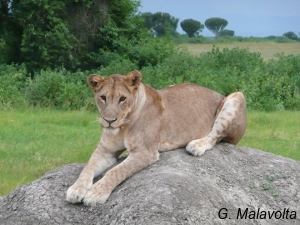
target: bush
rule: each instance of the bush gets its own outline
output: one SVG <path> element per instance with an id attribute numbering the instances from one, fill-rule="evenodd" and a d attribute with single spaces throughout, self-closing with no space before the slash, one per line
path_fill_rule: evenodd
<path id="1" fill-rule="evenodd" d="M 120 74 L 126 74 L 130 71 L 137 69 L 137 65 L 130 61 L 129 59 L 124 58 L 122 59 L 121 59 L 113 61 L 107 66 L 101 69 L 100 68 L 99 74 L 103 75 Z"/>
<path id="2" fill-rule="evenodd" d="M 188 81 L 192 82 L 191 75 L 194 69 L 198 68 L 198 66 L 196 58 L 186 53 L 180 52 L 168 57 L 161 63 L 156 66 L 152 66 L 144 67 L 142 71 L 145 83 L 147 83 L 156 88 L 162 88 L 171 85 Z"/>
<path id="3" fill-rule="evenodd" d="M 171 84 L 186 82 L 192 82 L 215 90 L 225 95 L 237 91 L 242 91 L 246 94 L 248 108 L 254 110 L 271 110 L 294 109 L 300 109 L 300 56 L 282 56 L 269 62 L 264 62 L 259 53 L 252 53 L 243 49 L 221 49 L 214 48 L 211 52 L 195 57 L 187 54 L 181 53 L 174 54 L 164 60 L 164 62 L 156 66 L 150 66 L 143 68 L 144 81 L 157 88 L 162 88 Z"/>
<path id="4" fill-rule="evenodd" d="M 209 64 L 210 67 L 214 67 L 218 69 L 230 68 L 241 71 L 247 71 L 252 70 L 257 67 L 259 67 L 263 65 L 263 59 L 260 54 L 261 53 L 254 53 L 249 51 L 245 49 L 235 48 L 231 49 L 225 48 L 221 50 L 218 48 L 213 48 L 212 51 L 203 56 L 202 59 L 205 59 L 207 64 Z"/>
<path id="5" fill-rule="evenodd" d="M 173 43 L 169 40 L 164 38 L 154 38 L 145 33 L 141 32 L 138 39 L 136 38 L 129 39 L 117 36 L 119 34 L 111 31 L 111 35 L 115 37 L 115 39 L 111 38 L 101 38 L 105 39 L 109 39 L 109 43 L 104 44 L 111 47 L 108 49 L 101 49 L 96 52 L 90 53 L 85 60 L 87 64 L 86 68 L 92 68 L 106 67 L 115 62 L 121 61 L 125 59 L 130 61 L 136 65 L 140 68 L 150 65 L 156 65 L 161 62 L 167 57 L 175 52 L 175 47 Z"/>
<path id="6" fill-rule="evenodd" d="M 53 71 L 41 71 L 41 74 L 35 77 L 37 78 L 34 79 L 29 81 L 28 85 L 26 89 L 26 95 L 28 99 L 30 104 L 37 106 L 35 105 L 46 107 L 55 107 L 59 106 L 59 96 L 62 91 L 65 80 L 64 76 Z"/>
<path id="7" fill-rule="evenodd" d="M 50 1 L 24 0 L 22 1 L 1 1 L 0 5 L 1 11 L 0 29 L 0 62 L 2 61 L 1 57 L 6 58 L 4 62 L 21 62 L 25 64 L 29 72 L 38 72 L 42 69 L 63 67 L 73 71 L 79 69 L 88 69 L 95 68 L 94 65 L 100 66 L 98 61 L 93 61 L 94 58 L 89 55 L 103 51 L 109 50 L 113 52 L 115 49 L 115 39 L 119 40 L 120 37 L 129 39 L 133 36 L 138 39 L 138 34 L 142 29 L 136 12 L 140 2 L 133 0 L 124 0 L 96 1 L 88 0 L 80 1 L 76 0 L 66 1 L 56 0 Z M 99 56 L 95 58 L 99 61 Z M 1 54 L 4 51 L 5 55 Z"/>
<path id="8" fill-rule="evenodd" d="M 278 99 L 280 99 L 284 108 L 291 109 L 300 109 L 300 55 L 297 56 L 291 55 L 288 56 L 280 55 L 278 57 L 270 61 L 266 65 L 266 73 L 270 76 L 274 77 L 278 90 L 277 89 L 278 95 Z"/>
<path id="9" fill-rule="evenodd" d="M 226 30 L 222 30 L 219 34 L 219 36 L 226 36 L 233 37 L 235 32 L 232 30 L 224 29 Z"/>
<path id="10" fill-rule="evenodd" d="M 0 38 L 0 64 L 3 64 L 8 62 L 8 52 L 6 43 L 4 39 Z"/>
<path id="11" fill-rule="evenodd" d="M 63 74 L 63 71 L 43 71 L 34 79 L 29 81 L 26 90 L 26 96 L 28 100 L 29 104 L 34 105 L 32 106 L 50 107 L 66 109 L 79 109 L 83 107 L 88 107 L 90 103 L 89 102 L 90 92 L 87 86 L 83 80 L 81 75 L 80 79 L 72 79 L 72 77 L 69 73 L 68 75 Z"/>
<path id="12" fill-rule="evenodd" d="M 174 45 L 170 41 L 166 39 L 156 38 L 157 39 L 151 38 L 144 38 L 143 40 L 139 41 L 136 45 L 132 45 L 132 46 L 129 51 L 128 56 L 130 60 L 137 64 L 139 68 L 140 68 L 151 65 L 154 66 L 162 62 L 167 57 L 175 53 L 175 49 Z"/>
<path id="13" fill-rule="evenodd" d="M 119 74 L 125 74 L 135 69 L 140 68 L 143 74 L 143 79 L 145 83 L 159 89 L 174 84 L 185 82 L 192 82 L 213 89 L 225 95 L 237 91 L 242 91 L 246 94 L 248 109 L 253 110 L 280 110 L 284 109 L 295 110 L 300 110 L 300 56 L 290 55 L 291 56 L 278 55 L 275 59 L 265 62 L 258 53 L 253 53 L 243 49 L 221 49 L 215 48 L 210 52 L 197 56 L 193 56 L 185 52 L 175 51 L 173 47 L 164 47 L 165 40 L 155 39 L 159 42 L 150 41 L 143 46 L 138 44 L 129 54 L 119 55 L 113 59 L 104 67 L 84 72 L 69 72 L 65 70 L 44 70 L 31 79 L 26 78 L 26 70 L 21 66 L 0 65 L 0 108 L 14 108 L 27 105 L 67 109 L 79 109 L 83 108 L 93 110 L 95 107 L 91 92 L 86 83 L 87 76 L 92 73 L 97 73 L 102 75 Z"/>
<path id="14" fill-rule="evenodd" d="M 4 65 L 0 65 L 0 80 L 1 78 L 0 87 L 0 108 L 4 109 L 7 108 L 18 108 L 23 107 L 26 105 L 26 101 L 24 96 L 22 92 L 23 88 L 25 85 L 26 78 L 25 74 L 26 74 L 25 70 L 23 66 Z"/>
<path id="15" fill-rule="evenodd" d="M 293 40 L 283 36 L 276 36 L 258 37 L 254 37 L 228 36 L 208 37 L 201 36 L 197 37 L 188 38 L 188 36 L 184 34 L 180 34 L 182 35 L 177 35 L 176 37 L 172 37 L 173 41 L 178 44 L 187 43 L 208 43 L 213 44 L 222 43 L 243 42 L 256 42 L 254 43 L 261 42 L 268 42 L 270 41 L 280 43 L 290 43 L 295 42 L 300 40 Z"/>

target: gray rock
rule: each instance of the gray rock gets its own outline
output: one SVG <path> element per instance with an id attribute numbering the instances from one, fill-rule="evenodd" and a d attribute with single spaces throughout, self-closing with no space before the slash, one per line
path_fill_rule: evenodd
<path id="1" fill-rule="evenodd" d="M 220 144 L 199 158 L 188 155 L 183 149 L 161 154 L 161 158 L 158 162 L 128 179 L 119 186 L 112 194 L 107 203 L 94 208 L 86 207 L 81 204 L 73 205 L 65 202 L 65 193 L 67 189 L 76 179 L 82 169 L 82 165 L 74 164 L 65 166 L 54 171 L 49 172 L 39 179 L 27 185 L 20 187 L 10 194 L 0 199 L 0 225 L 30 225 L 37 224 L 46 225 L 57 224 L 120 225 L 125 224 L 136 225 L 201 224 L 300 224 L 300 162 L 253 149 L 236 147 L 228 144 Z M 284 208 L 295 211 L 297 219 L 236 219 L 238 208 L 252 210 L 279 210 L 283 213 Z M 221 208 L 228 208 L 228 219 L 218 219 L 218 213 Z"/>

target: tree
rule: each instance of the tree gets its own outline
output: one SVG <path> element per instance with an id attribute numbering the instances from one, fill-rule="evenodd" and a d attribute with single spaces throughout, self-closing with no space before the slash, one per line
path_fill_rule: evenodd
<path id="1" fill-rule="evenodd" d="M 183 20 L 180 24 L 182 29 L 186 32 L 189 37 L 193 37 L 194 36 L 203 30 L 204 26 L 205 25 L 201 24 L 202 23 L 196 20 L 190 19 L 187 19 Z"/>
<path id="2" fill-rule="evenodd" d="M 205 21 L 205 25 L 207 28 L 208 29 L 216 35 L 214 36 L 219 36 L 220 32 L 223 31 L 226 26 L 227 26 L 228 22 L 228 21 L 222 18 L 217 17 L 213 17 L 211 18 L 210 18 Z"/>
<path id="3" fill-rule="evenodd" d="M 143 19 L 144 24 L 146 28 L 151 29 L 152 29 L 153 25 L 153 14 L 150 12 L 144 12 L 146 13 L 142 13 L 141 16 Z"/>
<path id="4" fill-rule="evenodd" d="M 99 52 L 99 49 L 111 50 L 112 46 L 115 50 L 115 45 L 106 46 L 106 43 L 111 43 L 117 38 L 128 37 L 135 34 L 139 31 L 133 22 L 138 5 L 138 0 L 126 0 L 122 1 L 116 0 L 69 0 L 65 1 L 57 0 L 46 1 L 34 0 L 0 0 L 0 42 L 8 49 L 12 48 L 13 56 L 8 63 L 13 62 L 25 63 L 27 68 L 31 71 L 47 68 L 64 67 L 67 69 L 75 70 L 79 68 L 84 69 L 90 69 L 90 65 L 95 66 L 102 66 L 90 55 Z M 101 29 L 107 24 L 112 25 L 110 30 Z"/>
<path id="5" fill-rule="evenodd" d="M 290 39 L 295 40 L 299 39 L 298 38 L 298 37 L 294 32 L 290 31 L 285 33 L 284 32 L 283 36 Z"/>
<path id="6" fill-rule="evenodd" d="M 21 41 L 22 29 L 19 25 L 14 19 L 12 13 L 12 12 L 13 3 L 18 1 L 16 0 L 15 1 L 9 0 L 0 0 L 0 37 L 1 47 L 0 52 L 2 60 L 0 59 L 2 63 L 19 62 L 20 52 L 20 45 Z"/>
<path id="7" fill-rule="evenodd" d="M 178 19 L 172 16 L 168 13 L 162 12 L 158 12 L 153 14 L 148 12 L 149 13 L 143 13 L 142 16 L 144 20 L 144 26 L 153 31 L 156 36 L 176 35 L 176 32 L 178 21 Z"/>
<path id="8" fill-rule="evenodd" d="M 232 30 L 225 29 L 219 32 L 219 36 L 234 36 L 234 31 Z"/>

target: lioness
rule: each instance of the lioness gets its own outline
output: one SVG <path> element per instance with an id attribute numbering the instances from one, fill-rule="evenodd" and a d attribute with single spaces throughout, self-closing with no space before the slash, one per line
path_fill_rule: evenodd
<path id="1" fill-rule="evenodd" d="M 97 105 L 101 115 L 101 123 L 103 127 L 101 140 L 76 182 L 68 189 L 66 197 L 67 201 L 74 203 L 83 201 L 85 205 L 93 206 L 97 203 L 104 203 L 108 198 L 115 187 L 127 178 L 158 160 L 160 152 L 171 150 L 186 146 L 186 150 L 193 155 L 200 156 L 207 150 L 211 149 L 217 142 L 224 141 L 236 144 L 243 136 L 246 126 L 246 106 L 244 96 L 241 92 L 235 92 L 226 97 L 212 90 L 192 84 L 180 84 L 161 90 L 156 90 L 146 85 L 141 82 L 142 76 L 139 71 L 134 71 L 126 75 L 114 75 L 107 77 L 92 75 L 87 80 L 93 91 Z M 93 178 L 115 164 L 118 156 L 124 149 L 128 149 L 128 156 L 124 161 L 108 170 L 99 181 L 93 184 Z"/>

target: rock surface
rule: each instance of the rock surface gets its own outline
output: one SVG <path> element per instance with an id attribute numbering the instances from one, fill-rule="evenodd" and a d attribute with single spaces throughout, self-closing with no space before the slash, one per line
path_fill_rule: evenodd
<path id="1" fill-rule="evenodd" d="M 199 158 L 189 155 L 182 149 L 161 154 L 160 161 L 138 173 L 125 181 L 113 192 L 107 203 L 93 208 L 86 207 L 81 204 L 73 205 L 65 202 L 65 193 L 67 189 L 76 179 L 83 166 L 77 164 L 67 165 L 54 171 L 49 172 L 39 179 L 27 185 L 20 187 L 10 194 L 0 199 L 0 225 L 27 225 L 39 224 L 44 225 L 58 224 L 119 225 L 123 224 L 138 225 L 201 224 L 300 224 L 300 162 L 277 156 L 264 152 L 252 149 L 236 147 L 228 144 L 220 144 Z M 236 219 L 238 208 L 252 210 L 279 210 L 283 213 L 284 208 L 295 211 L 297 219 Z M 228 219 L 218 219 L 218 211 L 222 208 L 228 208 Z"/>

